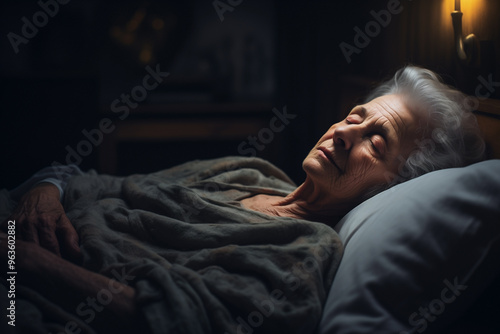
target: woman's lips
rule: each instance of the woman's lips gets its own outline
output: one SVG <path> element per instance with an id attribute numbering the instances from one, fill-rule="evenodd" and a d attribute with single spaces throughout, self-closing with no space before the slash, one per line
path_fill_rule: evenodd
<path id="1" fill-rule="evenodd" d="M 332 153 L 327 150 L 326 148 L 320 147 L 318 149 L 322 154 L 323 152 L 324 157 L 329 161 L 341 172 L 343 172 L 340 168 L 336 163 L 333 158 L 333 157 Z"/>

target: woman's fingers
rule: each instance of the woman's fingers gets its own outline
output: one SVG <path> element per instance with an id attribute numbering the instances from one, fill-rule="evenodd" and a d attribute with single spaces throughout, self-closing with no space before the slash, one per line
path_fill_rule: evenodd
<path id="1" fill-rule="evenodd" d="M 59 199 L 59 189 L 50 183 L 43 183 L 34 187 L 21 198 L 16 209 L 9 219 L 16 221 L 16 235 L 18 239 L 36 244 L 56 255 L 61 257 L 61 253 L 67 258 L 75 262 L 81 261 L 81 253 L 78 244 L 78 236 L 74 228 L 64 212 L 64 209 Z"/>
<path id="2" fill-rule="evenodd" d="M 39 235 L 37 227 L 37 222 L 38 218 L 34 215 L 26 216 L 24 213 L 19 216 L 14 215 L 11 220 L 15 220 L 16 224 L 16 235 L 20 239 L 30 242 L 35 242 L 33 243 L 39 244 Z"/>
<path id="3" fill-rule="evenodd" d="M 39 222 L 37 226 L 38 237 L 40 246 L 61 257 L 61 254 L 59 244 L 56 234 L 56 223 L 47 219 L 51 218 L 39 217 Z"/>
<path id="4" fill-rule="evenodd" d="M 60 245 L 61 251 L 65 257 L 69 259 L 75 263 L 80 264 L 82 260 L 82 254 L 79 245 L 79 238 L 77 233 L 73 226 L 65 214 L 60 218 L 57 234 L 60 241 Z"/>
<path id="5" fill-rule="evenodd" d="M 61 256 L 59 244 L 56 234 L 56 227 L 57 223 L 52 216 L 37 215 L 32 212 L 30 213 L 22 212 L 24 213 L 12 215 L 9 219 L 16 222 L 16 236 L 18 240 L 22 240 L 34 243 L 43 247 L 55 254 Z"/>

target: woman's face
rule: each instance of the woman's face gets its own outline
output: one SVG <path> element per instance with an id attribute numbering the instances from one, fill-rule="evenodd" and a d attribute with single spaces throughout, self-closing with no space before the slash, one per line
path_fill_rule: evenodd
<path id="1" fill-rule="evenodd" d="M 350 203 L 357 203 L 368 189 L 389 182 L 404 164 L 410 153 L 416 146 L 417 139 L 416 130 L 420 119 L 408 110 L 400 95 L 387 95 L 375 99 L 363 105 L 356 106 L 344 120 L 335 124 L 324 134 L 305 159 L 303 163 L 303 167 L 309 180 L 313 183 L 315 188 L 335 204 Z"/>

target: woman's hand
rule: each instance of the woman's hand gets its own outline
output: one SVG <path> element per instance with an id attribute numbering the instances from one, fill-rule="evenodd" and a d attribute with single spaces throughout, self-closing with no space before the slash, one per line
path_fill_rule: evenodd
<path id="1" fill-rule="evenodd" d="M 33 243 L 20 240 L 16 240 L 14 249 L 15 253 L 14 264 L 17 275 L 17 282 L 33 289 L 50 300 L 60 305 L 87 305 L 90 310 L 89 300 L 93 299 L 96 303 L 96 296 L 99 300 L 101 295 L 106 294 L 106 303 L 97 302 L 95 312 L 90 320 L 84 321 L 100 333 L 111 331 L 121 333 L 142 333 L 146 327 L 135 305 L 136 290 L 126 282 L 122 283 L 76 265 Z M 10 244 L 7 234 L 0 232 L 0 264 L 4 269 L 9 259 Z M 0 277 L 6 272 L 0 272 Z"/>
<path id="2" fill-rule="evenodd" d="M 78 235 L 66 215 L 63 207 L 59 199 L 60 194 L 58 188 L 52 184 L 48 183 L 40 183 L 34 187 L 23 196 L 14 212 L 8 220 L 15 220 L 16 230 L 16 238 L 35 243 L 59 256 L 63 256 L 75 262 L 81 262 L 81 253 L 78 242 Z M 7 221 L 2 226 L 3 230 L 6 231 Z"/>
<path id="3" fill-rule="evenodd" d="M 50 254 L 50 257 L 57 258 L 61 258 L 33 243 L 20 240 L 13 241 L 10 234 L 6 234 L 0 231 L 0 263 L 4 268 L 10 259 L 14 263 L 11 271 L 15 271 L 23 274 L 36 272 L 41 265 L 51 265 L 47 258 L 42 258 L 46 254 Z"/>

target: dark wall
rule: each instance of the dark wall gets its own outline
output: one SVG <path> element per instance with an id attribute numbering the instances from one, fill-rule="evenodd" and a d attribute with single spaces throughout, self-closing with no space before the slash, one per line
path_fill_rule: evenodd
<path id="1" fill-rule="evenodd" d="M 83 128 L 93 126 L 96 116 L 98 85 L 95 66 L 96 52 L 95 28 L 93 19 L 86 6 L 77 1 L 61 7 L 58 14 L 50 18 L 44 26 L 36 30 L 25 28 L 28 38 L 23 37 L 23 16 L 32 21 L 32 15 L 41 9 L 35 1 L 3 1 L 0 10 L 1 45 L 0 50 L 0 98 L 2 102 L 0 108 L 0 152 L 3 172 L 0 181 L 1 187 L 12 187 L 41 167 L 49 165 L 55 160 L 62 161 L 63 148 L 78 139 Z M 95 164 L 95 155 L 90 155 L 82 166 L 87 168 Z M 44 16 L 38 18 L 42 24 Z"/>
<path id="2" fill-rule="evenodd" d="M 473 95 L 479 77 L 491 75 L 495 81 L 500 81 L 498 56 L 500 52 L 499 2 L 492 0 L 482 0 L 481 20 L 474 19 L 473 13 L 464 13 L 464 29 L 466 33 L 475 32 L 483 43 L 482 63 L 476 66 L 464 66 L 454 56 L 450 13 L 453 5 L 450 0 L 401 0 L 388 23 L 373 34 L 368 43 L 347 58 L 341 47 L 345 43 L 355 47 L 356 27 L 363 31 L 374 19 L 372 12 L 386 11 L 395 0 L 351 1 L 245 1 L 224 12 L 222 21 L 210 0 L 172 1 L 151 1 L 145 15 L 158 15 L 163 23 L 155 29 L 144 30 L 130 41 L 123 32 L 140 19 L 142 1 L 70 1 L 58 9 L 28 42 L 19 44 L 17 54 L 8 35 L 12 32 L 22 36 L 23 16 L 30 21 L 41 8 L 37 1 L 7 0 L 0 5 L 1 58 L 0 65 L 1 98 L 0 153 L 3 159 L 0 187 L 13 187 L 38 169 L 55 161 L 64 163 L 68 154 L 67 146 L 74 149 L 83 138 L 82 130 L 96 128 L 102 118 L 109 114 L 112 100 L 140 83 L 145 73 L 145 64 L 159 64 L 172 75 L 136 109 L 150 112 L 136 112 L 131 119 L 157 119 L 159 114 L 152 114 L 148 106 L 178 110 L 163 115 L 161 119 L 197 118 L 207 121 L 216 117 L 234 117 L 212 111 L 220 105 L 228 106 L 246 117 L 252 117 L 252 111 L 266 124 L 272 115 L 271 109 L 287 107 L 287 111 L 296 116 L 260 154 L 285 170 L 297 182 L 302 181 L 301 161 L 323 132 L 346 113 L 374 83 L 392 74 L 398 68 L 408 63 L 429 67 L 444 75 L 446 80 Z M 191 158 L 238 154 L 239 139 L 219 140 L 198 145 L 195 140 L 179 143 L 133 143 L 121 147 L 122 157 L 131 152 L 145 156 L 154 154 L 165 158 L 151 162 L 144 158 L 121 159 L 123 172 L 133 170 L 140 172 L 170 165 L 169 152 L 179 160 Z M 96 147 L 78 163 L 82 169 L 101 169 L 106 145 Z M 491 95 L 499 99 L 499 89 Z M 184 110 L 199 110 L 188 115 Z M 103 141 L 107 142 L 111 136 L 104 136 Z M 465 22 L 469 14 L 473 19 Z"/>

